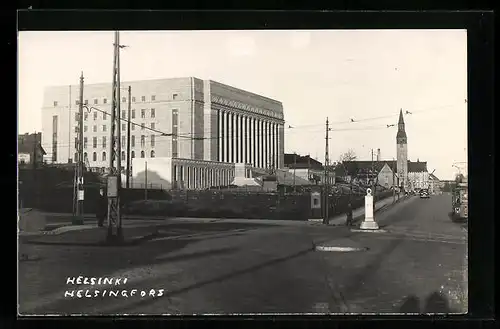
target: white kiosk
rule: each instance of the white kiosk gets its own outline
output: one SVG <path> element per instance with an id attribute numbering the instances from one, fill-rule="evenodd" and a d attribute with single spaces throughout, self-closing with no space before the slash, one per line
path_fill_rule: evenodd
<path id="1" fill-rule="evenodd" d="M 365 218 L 363 222 L 361 223 L 360 228 L 362 230 L 378 230 L 379 228 L 378 224 L 374 221 L 373 200 L 372 190 L 369 187 L 367 190 L 367 194 L 365 197 Z"/>

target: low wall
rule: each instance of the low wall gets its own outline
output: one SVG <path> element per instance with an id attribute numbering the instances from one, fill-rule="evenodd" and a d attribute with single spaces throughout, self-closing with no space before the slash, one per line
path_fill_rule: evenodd
<path id="1" fill-rule="evenodd" d="M 292 220 L 307 221 L 312 214 L 310 193 L 301 193 L 289 194 L 224 191 L 177 191 L 172 193 L 172 200 L 166 201 L 143 201 L 133 202 L 128 209 L 128 214 L 141 215 L 151 215 L 181 217 L 216 218 L 235 218 Z M 347 212 L 349 199 L 354 209 L 364 206 L 364 196 L 358 195 L 335 195 L 330 198 L 329 218 Z M 388 191 L 376 195 L 375 201 L 388 197 L 392 192 Z"/>

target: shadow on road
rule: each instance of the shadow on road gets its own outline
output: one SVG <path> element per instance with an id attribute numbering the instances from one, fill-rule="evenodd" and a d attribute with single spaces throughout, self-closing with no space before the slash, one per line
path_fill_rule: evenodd
<path id="1" fill-rule="evenodd" d="M 287 256 L 275 259 L 244 269 L 236 271 L 211 279 L 198 282 L 189 286 L 168 292 L 163 296 L 169 297 L 173 297 L 207 285 L 220 282 L 260 270 L 267 267 L 288 261 L 292 259 L 300 257 L 312 252 L 314 251 L 311 245 L 311 248 L 303 250 Z M 129 313 L 139 307 L 155 302 L 155 299 L 150 300 L 147 299 L 143 300 L 139 300 L 138 302 L 130 304 L 125 307 L 120 307 L 117 309 L 109 311 L 112 313 Z"/>
<path id="2" fill-rule="evenodd" d="M 419 298 L 414 295 L 408 296 L 403 302 L 399 309 L 400 313 L 426 314 L 437 313 L 453 313 L 454 311 L 450 308 L 449 303 L 446 297 L 442 294 L 436 291 L 432 293 L 426 298 L 425 303 L 422 308 L 422 306 Z"/>
<path id="3" fill-rule="evenodd" d="M 217 249 L 199 252 L 195 252 L 191 253 L 172 256 L 161 257 L 156 259 L 152 264 L 156 264 L 166 262 L 185 261 L 205 257 L 230 253 L 236 252 L 239 249 L 235 248 L 221 248 Z"/>

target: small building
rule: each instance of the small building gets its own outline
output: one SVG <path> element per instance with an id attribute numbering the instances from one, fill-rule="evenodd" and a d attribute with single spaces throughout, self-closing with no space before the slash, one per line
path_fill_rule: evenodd
<path id="1" fill-rule="evenodd" d="M 325 169 L 322 163 L 310 157 L 310 155 L 303 156 L 296 154 L 284 154 L 284 170 L 287 171 L 289 176 L 293 179 L 293 176 L 308 181 L 313 184 L 318 185 L 323 185 L 325 181 Z M 329 168 L 332 170 L 328 170 L 328 176 L 329 178 L 328 183 L 331 185 L 335 184 L 335 171 L 333 168 Z"/>
<path id="2" fill-rule="evenodd" d="M 27 133 L 25 134 L 18 135 L 18 165 L 33 165 L 34 161 L 38 164 L 43 164 L 43 157 L 47 154 L 41 144 L 42 138 L 42 133 L 29 134 Z"/>
<path id="3" fill-rule="evenodd" d="M 432 173 L 430 173 L 429 176 L 429 192 L 435 194 L 441 193 L 441 189 L 442 185 L 439 179 Z"/>

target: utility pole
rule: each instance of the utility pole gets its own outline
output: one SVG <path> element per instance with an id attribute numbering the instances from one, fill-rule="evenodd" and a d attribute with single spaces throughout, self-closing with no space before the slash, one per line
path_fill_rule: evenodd
<path id="1" fill-rule="evenodd" d="M 293 190 L 295 193 L 296 189 L 296 167 L 297 163 L 296 159 L 297 155 L 295 151 L 294 154 L 294 162 L 293 179 Z"/>
<path id="2" fill-rule="evenodd" d="M 126 174 L 127 172 L 126 181 L 126 186 L 127 190 L 130 186 L 131 164 L 130 152 L 131 152 L 130 146 L 131 122 L 131 86 L 129 86 L 128 89 L 128 112 L 127 119 L 128 117 L 127 128 L 127 167 Z"/>
<path id="3" fill-rule="evenodd" d="M 324 182 L 325 206 L 325 215 L 323 223 L 324 224 L 328 225 L 329 221 L 329 183 L 328 179 L 329 177 L 328 173 L 329 153 L 329 133 L 328 135 L 329 129 L 329 121 L 327 116 L 326 125 L 325 150 L 325 173 L 324 171 L 325 178 Z"/>
<path id="4" fill-rule="evenodd" d="M 375 187 L 374 170 L 374 152 L 372 147 L 371 152 L 371 176 L 371 182 L 372 190 L 373 200 L 374 198 L 373 207 L 375 204 Z"/>
<path id="5" fill-rule="evenodd" d="M 396 200 L 396 192 L 395 188 L 396 190 L 395 177 L 395 170 L 394 165 L 392 169 L 393 175 L 393 186 L 392 184 L 393 190 L 393 204 Z M 395 163 L 395 161 L 393 157 L 393 166 Z"/>
<path id="6" fill-rule="evenodd" d="M 148 185 L 147 174 L 148 170 L 147 169 L 147 161 L 145 161 L 145 200 L 147 200 L 148 188 L 147 183 Z"/>
<path id="7" fill-rule="evenodd" d="M 33 142 L 33 157 L 32 161 L 33 177 L 32 175 L 35 188 L 35 200 L 34 198 L 35 207 L 38 208 L 38 204 L 39 192 L 40 190 L 38 186 L 37 176 L 37 160 L 38 162 L 37 155 L 37 146 L 36 148 L 38 137 L 37 139 L 38 133 L 35 131 Z"/>
<path id="8" fill-rule="evenodd" d="M 84 200 L 84 190 L 83 186 L 84 182 L 84 144 L 83 123 L 84 119 L 83 106 L 83 95 L 84 81 L 83 72 L 81 73 L 80 82 L 79 105 L 79 113 L 78 136 L 78 152 L 77 173 L 77 192 L 76 213 L 73 219 L 73 225 L 79 225 L 83 224 Z"/>
<path id="9" fill-rule="evenodd" d="M 123 241 L 120 200 L 121 180 L 121 134 L 120 87 L 120 68 L 119 51 L 120 47 L 119 40 L 119 32 L 115 30 L 113 75 L 112 92 L 112 101 L 111 118 L 110 139 L 109 172 L 107 185 L 108 207 L 108 223 L 107 242 L 119 242 Z"/>

